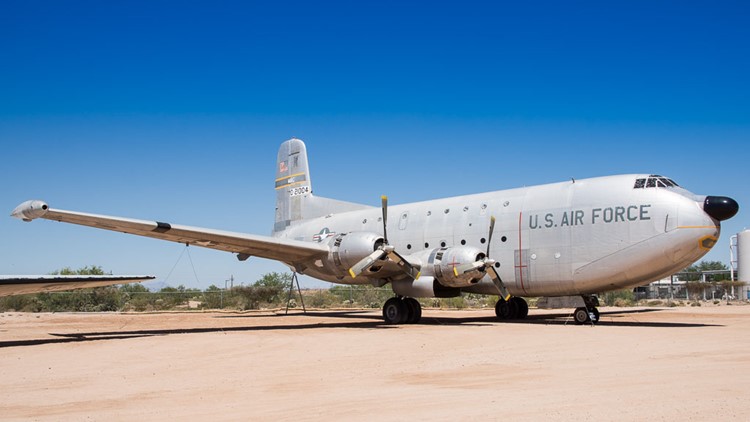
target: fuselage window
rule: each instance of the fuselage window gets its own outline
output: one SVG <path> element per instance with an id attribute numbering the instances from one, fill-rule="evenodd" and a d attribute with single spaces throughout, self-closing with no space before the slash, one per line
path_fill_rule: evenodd
<path id="1" fill-rule="evenodd" d="M 642 188 L 645 186 L 646 180 L 647 179 L 637 179 L 635 182 L 634 188 Z"/>

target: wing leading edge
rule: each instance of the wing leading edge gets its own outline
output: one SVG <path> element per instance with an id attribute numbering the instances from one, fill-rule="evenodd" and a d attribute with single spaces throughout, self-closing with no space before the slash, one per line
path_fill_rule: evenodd
<path id="1" fill-rule="evenodd" d="M 86 275 L 36 275 L 24 276 L 12 275 L 10 276 L 0 276 L 0 296 L 7 296 L 78 289 L 106 286 L 138 282 L 155 279 L 155 276 L 140 276 Z"/>
<path id="2" fill-rule="evenodd" d="M 13 211 L 12 216 L 27 221 L 41 218 L 148 237 L 236 253 L 241 260 L 251 256 L 255 256 L 279 261 L 294 266 L 326 256 L 328 252 L 327 246 L 315 243 L 278 238 L 170 224 L 164 222 L 141 220 L 52 209 L 42 201 L 35 200 L 24 202 Z"/>

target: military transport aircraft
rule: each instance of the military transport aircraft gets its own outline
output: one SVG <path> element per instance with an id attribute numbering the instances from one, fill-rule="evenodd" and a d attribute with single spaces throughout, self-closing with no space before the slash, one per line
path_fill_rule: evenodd
<path id="1" fill-rule="evenodd" d="M 737 214 L 739 204 L 729 197 L 696 195 L 682 188 L 671 179 L 657 175 L 639 174 L 608 176 L 420 202 L 389 207 L 385 196 L 380 208 L 314 196 L 305 143 L 293 138 L 281 144 L 277 159 L 275 187 L 277 193 L 275 223 L 272 236 L 255 235 L 53 209 L 41 200 L 30 200 L 18 206 L 11 214 L 26 221 L 41 218 L 117 231 L 232 252 L 242 261 L 252 256 L 282 261 L 293 271 L 333 283 L 391 285 L 395 295 L 382 306 L 386 323 L 417 323 L 422 315 L 418 297 L 454 297 L 466 292 L 500 296 L 494 310 L 500 319 L 525 319 L 529 310 L 524 296 L 579 296 L 581 305 L 573 314 L 577 323 L 598 321 L 596 293 L 642 285 L 681 270 L 701 258 L 717 243 L 721 222 Z"/>

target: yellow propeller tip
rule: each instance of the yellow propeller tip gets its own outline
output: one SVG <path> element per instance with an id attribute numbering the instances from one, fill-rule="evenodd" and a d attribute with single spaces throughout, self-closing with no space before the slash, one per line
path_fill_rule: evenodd
<path id="1" fill-rule="evenodd" d="M 356 275 L 352 269 L 349 269 L 349 273 L 352 278 L 356 278 L 357 275 Z"/>

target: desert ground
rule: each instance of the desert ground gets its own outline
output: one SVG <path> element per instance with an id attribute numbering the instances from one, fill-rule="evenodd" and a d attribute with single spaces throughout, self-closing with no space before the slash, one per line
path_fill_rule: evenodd
<path id="1" fill-rule="evenodd" d="M 108 420 L 378 420 L 750 420 L 750 306 L 716 306 L 665 308 L 602 308 L 602 322 L 597 326 L 573 324 L 568 311 L 532 309 L 528 321 L 496 322 L 493 310 L 446 311 L 426 309 L 421 324 L 393 326 L 383 324 L 378 311 L 319 311 L 281 315 L 272 312 L 36 314 L 0 313 L 0 420 Z"/>

